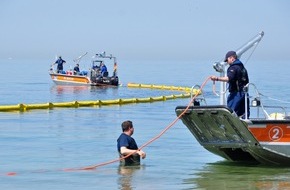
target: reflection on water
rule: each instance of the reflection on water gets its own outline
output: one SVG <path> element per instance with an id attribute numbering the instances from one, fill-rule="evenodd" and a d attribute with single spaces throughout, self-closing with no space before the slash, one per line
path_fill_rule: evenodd
<path id="1" fill-rule="evenodd" d="M 86 90 L 89 90 L 90 86 L 81 86 L 59 85 L 52 85 L 50 89 L 51 93 L 53 93 L 59 95 L 65 94 L 68 93 L 68 94 L 71 93 L 77 94 L 81 93 Z"/>
<path id="2" fill-rule="evenodd" d="M 265 167 L 250 165 L 244 165 L 232 163 L 227 161 L 223 161 L 212 164 L 207 164 L 196 173 L 194 171 L 193 178 L 185 179 L 184 183 L 188 185 L 191 184 L 192 186 L 190 189 L 193 187 L 197 189 L 217 190 L 222 189 L 252 189 L 267 190 L 272 189 L 279 190 L 290 189 L 290 168 Z"/>
<path id="3" fill-rule="evenodd" d="M 51 94 L 55 94 L 57 96 L 61 97 L 67 95 L 69 95 L 68 96 L 73 94 L 76 95 L 87 95 L 85 94 L 92 96 L 96 94 L 100 95 L 101 94 L 105 94 L 109 87 L 101 86 L 82 86 L 64 85 L 52 85 L 50 89 Z"/>
<path id="4" fill-rule="evenodd" d="M 50 95 L 51 97 L 49 101 L 52 102 L 62 102 L 79 101 L 98 100 L 109 99 L 110 96 L 111 98 L 110 92 L 108 95 L 108 88 L 103 87 L 87 86 L 83 86 L 63 85 L 52 85 L 50 88 Z"/>
<path id="5" fill-rule="evenodd" d="M 151 89 L 128 88 L 125 86 L 117 86 L 119 87 L 113 86 L 83 86 L 63 85 L 51 85 L 50 88 L 49 98 L 51 102 L 71 101 L 82 100 L 84 101 L 89 100 L 112 100 L 122 98 L 142 98 L 160 96 L 176 94 L 180 94 L 182 92 L 178 91 L 161 90 Z"/>
<path id="6" fill-rule="evenodd" d="M 132 166 L 124 166 L 120 165 L 118 169 L 119 179 L 118 183 L 119 185 L 119 189 L 124 190 L 131 190 L 137 188 L 133 185 L 132 181 L 133 183 L 134 174 L 138 171 L 144 167 L 142 165 Z"/>

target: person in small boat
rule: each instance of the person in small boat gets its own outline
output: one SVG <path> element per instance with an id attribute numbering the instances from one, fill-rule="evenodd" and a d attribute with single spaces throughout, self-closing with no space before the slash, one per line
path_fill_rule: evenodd
<path id="1" fill-rule="evenodd" d="M 75 64 L 77 65 L 74 67 L 74 75 L 83 75 L 81 76 L 86 75 L 89 73 L 86 71 L 80 71 L 79 64 Z"/>
<path id="2" fill-rule="evenodd" d="M 117 76 L 117 63 L 115 61 L 113 69 L 113 76 Z"/>
<path id="3" fill-rule="evenodd" d="M 237 57 L 237 55 L 235 51 L 230 51 L 226 54 L 224 62 L 226 62 L 229 64 L 229 68 L 227 70 L 227 76 L 223 77 L 211 76 L 211 80 L 216 81 L 228 82 L 228 86 L 229 94 L 227 100 L 227 106 L 233 110 L 240 117 L 245 118 L 245 96 L 247 92 L 245 92 L 244 87 L 249 83 L 249 79 L 247 71 L 243 64 Z M 247 102 L 247 118 L 250 115 L 249 98 L 248 98 L 246 104 Z"/>
<path id="4" fill-rule="evenodd" d="M 66 72 L 64 71 L 63 70 L 63 64 L 67 62 L 61 58 L 63 57 L 59 56 L 57 60 L 55 61 L 56 62 L 51 65 L 52 66 L 56 64 L 57 64 L 57 73 L 62 73 L 62 74 Z"/>
<path id="5" fill-rule="evenodd" d="M 80 73 L 79 64 L 76 64 L 75 68 L 74 66 L 74 75 L 79 75 Z"/>
<path id="6" fill-rule="evenodd" d="M 117 149 L 120 156 L 120 158 L 122 158 L 130 154 L 133 154 L 128 157 L 124 159 L 122 159 L 120 163 L 123 165 L 140 165 L 140 156 L 143 160 L 146 156 L 146 154 L 144 151 L 140 150 L 138 150 L 138 147 L 136 141 L 131 136 L 133 135 L 134 131 L 134 129 L 132 121 L 131 121 L 127 120 L 129 121 L 124 121 L 121 126 L 122 128 L 123 133 L 121 134 L 117 140 Z"/>
<path id="7" fill-rule="evenodd" d="M 106 77 L 107 75 L 108 77 L 108 73 L 106 65 L 102 62 L 100 66 L 100 69 L 101 75 Z"/>

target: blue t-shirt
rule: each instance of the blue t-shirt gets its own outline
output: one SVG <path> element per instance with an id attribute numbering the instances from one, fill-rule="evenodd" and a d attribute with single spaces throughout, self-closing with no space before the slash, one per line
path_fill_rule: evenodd
<path id="1" fill-rule="evenodd" d="M 75 66 L 74 69 L 74 71 L 78 73 L 79 71 L 80 73 L 80 70 L 78 66 Z"/>
<path id="2" fill-rule="evenodd" d="M 129 149 L 136 150 L 138 149 L 138 147 L 134 139 L 135 138 L 133 138 L 130 136 L 124 133 L 122 133 L 119 137 L 117 141 L 117 149 L 120 154 L 120 149 L 121 147 L 125 147 Z"/>

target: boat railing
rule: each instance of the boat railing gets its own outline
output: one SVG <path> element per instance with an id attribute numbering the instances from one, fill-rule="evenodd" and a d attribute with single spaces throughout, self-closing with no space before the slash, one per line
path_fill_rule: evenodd
<path id="1" fill-rule="evenodd" d="M 262 96 L 260 92 L 258 90 L 256 86 L 252 83 L 248 83 L 245 87 L 245 91 L 247 91 L 248 92 L 250 87 L 253 88 L 254 92 L 254 95 L 250 96 L 249 97 L 247 92 L 245 98 L 245 100 L 246 102 L 248 97 L 249 98 L 251 111 L 251 115 L 252 115 L 253 115 L 253 109 L 251 108 L 256 108 L 256 112 L 255 115 L 258 120 L 258 118 L 269 119 L 282 119 L 286 118 L 287 114 L 286 108 L 282 106 L 274 106 L 264 105 L 263 101 L 262 100 Z M 245 116 L 247 116 L 247 106 L 249 105 L 245 104 Z M 269 111 L 272 111 L 272 113 L 269 113 Z M 253 117 L 251 116 L 251 119 L 253 119 Z M 245 119 L 250 119 L 246 117 Z"/>
<path id="2" fill-rule="evenodd" d="M 191 98 L 192 100 L 195 95 L 195 92 L 201 92 L 199 96 L 194 99 L 193 104 L 195 106 L 199 106 L 202 101 L 204 101 L 205 105 L 207 105 L 206 100 L 204 96 L 204 92 L 203 94 L 201 87 L 199 85 L 195 85 L 191 87 L 190 96 L 191 94 Z"/>

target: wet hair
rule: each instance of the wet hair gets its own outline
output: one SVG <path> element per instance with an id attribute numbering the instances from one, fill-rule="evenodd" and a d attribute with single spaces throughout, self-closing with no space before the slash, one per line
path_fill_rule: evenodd
<path id="1" fill-rule="evenodd" d="M 124 121 L 121 126 L 122 127 L 122 131 L 124 132 L 129 130 L 129 129 L 133 127 L 133 125 L 132 121 L 126 120 L 128 121 Z"/>

